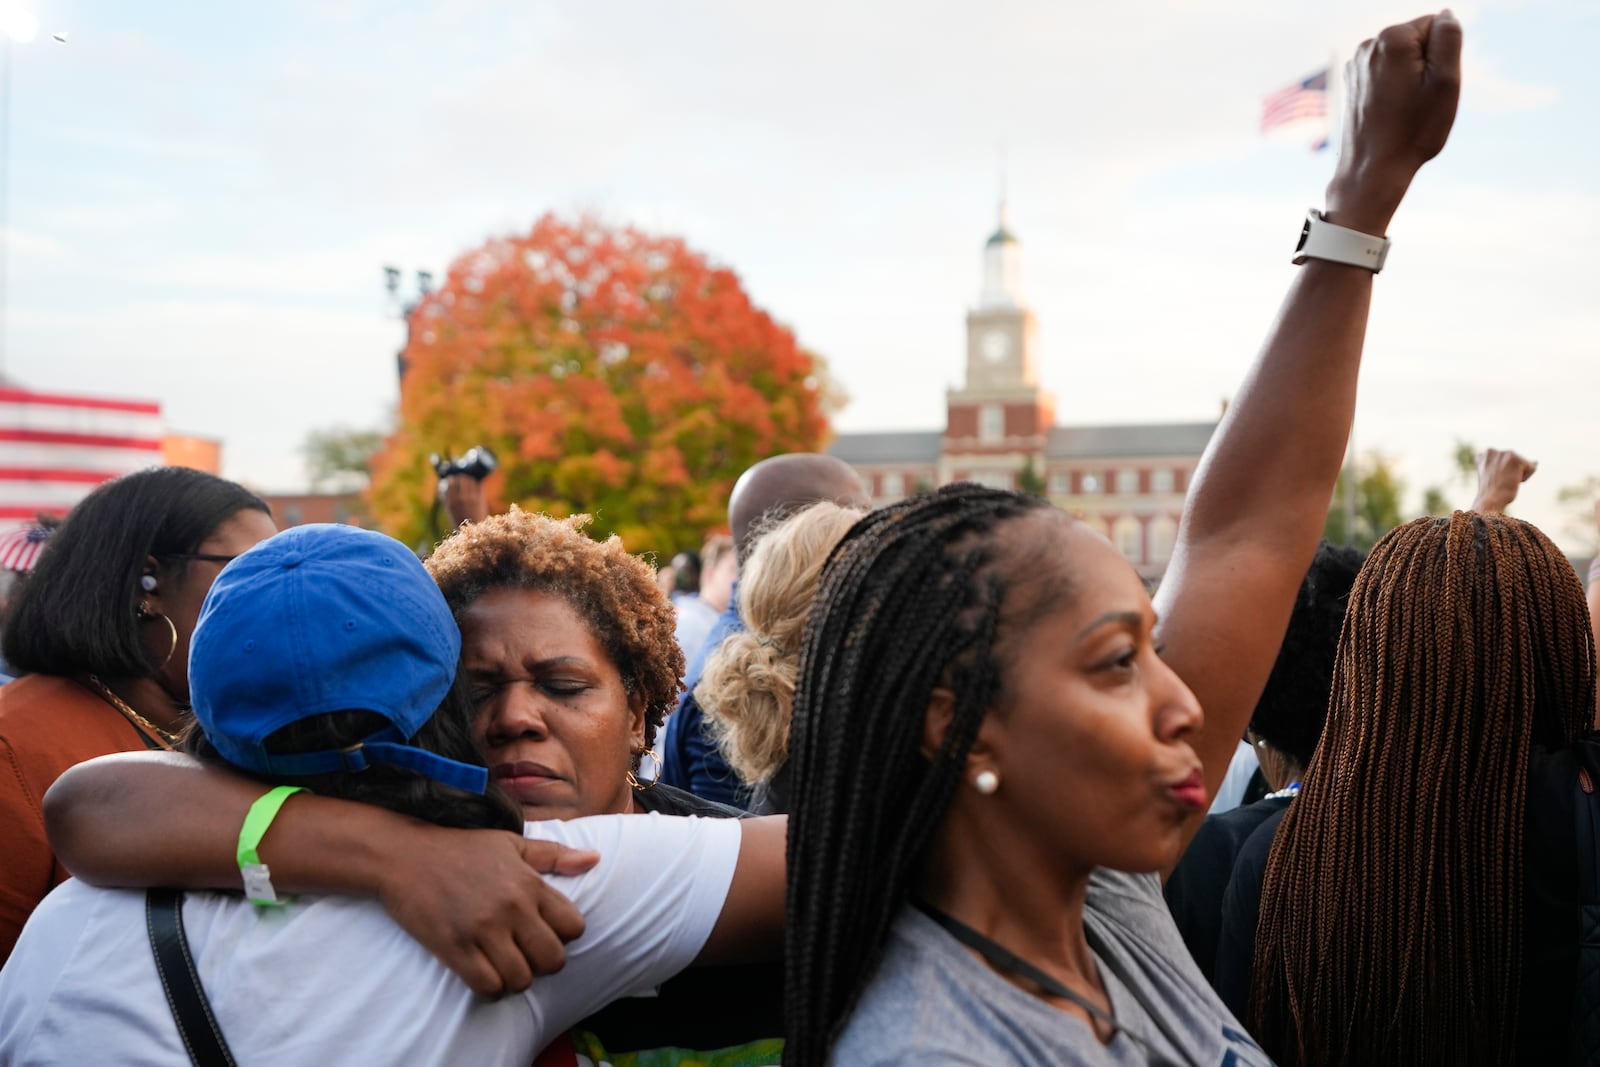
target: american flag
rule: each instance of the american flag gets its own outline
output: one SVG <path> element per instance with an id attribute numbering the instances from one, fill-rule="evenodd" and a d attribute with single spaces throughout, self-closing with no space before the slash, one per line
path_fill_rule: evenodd
<path id="1" fill-rule="evenodd" d="M 98 485 L 115 477 L 162 463 L 163 422 L 159 403 L 92 396 L 37 393 L 12 387 L 0 387 L 0 529 L 32 522 L 39 512 L 63 514 Z"/>
<path id="2" fill-rule="evenodd" d="M 1260 128 L 1262 132 L 1306 118 L 1325 118 L 1328 112 L 1327 100 L 1330 71 L 1325 69 L 1270 95 L 1264 101 Z"/>

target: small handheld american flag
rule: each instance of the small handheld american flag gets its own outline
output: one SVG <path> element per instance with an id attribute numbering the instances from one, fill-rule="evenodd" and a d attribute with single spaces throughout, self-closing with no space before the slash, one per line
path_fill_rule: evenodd
<path id="1" fill-rule="evenodd" d="M 1324 69 L 1265 98 L 1260 126 L 1262 132 L 1303 119 L 1327 117 L 1328 111 L 1329 70 Z"/>

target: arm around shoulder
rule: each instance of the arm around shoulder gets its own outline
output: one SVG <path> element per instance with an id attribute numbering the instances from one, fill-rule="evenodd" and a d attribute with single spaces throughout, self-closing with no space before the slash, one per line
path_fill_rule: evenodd
<path id="1" fill-rule="evenodd" d="M 565 961 L 563 943 L 583 933 L 583 918 L 563 896 L 547 886 L 540 873 L 578 874 L 594 865 L 594 855 L 496 830 L 453 830 L 427 824 L 371 805 L 300 793 L 290 796 L 257 849 L 280 893 L 333 893 L 377 897 L 395 920 L 476 991 L 487 996 L 527 988 L 535 975 L 558 971 Z M 86 880 L 101 885 L 236 889 L 242 884 L 236 857 L 240 829 L 251 806 L 269 787 L 179 754 L 128 753 L 94 759 L 65 773 L 46 796 L 45 814 L 51 836 L 67 868 Z"/>
<path id="2" fill-rule="evenodd" d="M 776 958 L 781 952 L 786 893 L 786 864 L 787 816 L 773 816 L 738 820 L 741 833 L 738 859 L 722 911 L 696 962 L 729 963 Z"/>
<path id="3" fill-rule="evenodd" d="M 270 787 L 180 754 L 151 752 L 108 755 L 80 764 L 63 774 L 46 794 L 44 810 L 47 829 L 58 856 L 73 874 L 95 884 L 133 886 L 164 885 L 192 888 L 238 889 L 242 884 L 236 858 L 239 833 L 250 807 Z M 373 846 L 385 825 L 402 825 L 410 821 L 368 806 L 297 793 L 286 803 L 261 846 L 262 859 L 272 867 L 279 889 L 291 892 L 335 892 L 373 896 L 379 889 L 382 857 Z"/>

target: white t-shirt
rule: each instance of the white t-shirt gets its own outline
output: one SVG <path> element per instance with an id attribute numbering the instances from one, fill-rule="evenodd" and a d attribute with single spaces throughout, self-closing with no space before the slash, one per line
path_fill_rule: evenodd
<path id="1" fill-rule="evenodd" d="M 741 831 L 738 820 L 683 818 L 644 813 L 527 824 L 526 835 L 599 851 L 602 860 L 583 876 L 549 879 L 586 917 L 586 933 L 567 947 L 567 964 L 557 975 L 537 978 L 527 993 L 492 1001 L 477 997 L 368 899 L 302 896 L 285 908 L 258 908 L 234 894 L 188 893 L 182 915 L 202 985 L 238 1064 L 504 1064 L 525 1067 L 548 1041 L 613 999 L 649 992 L 697 956 L 719 917 L 737 862 Z M 144 891 L 99 889 L 71 879 L 50 894 L 33 914 L 0 977 L 0 1062 L 9 1066 L 98 1063 L 184 1065 L 189 1063 L 159 981 L 146 931 Z"/>
<path id="2" fill-rule="evenodd" d="M 1260 765 L 1254 746 L 1240 741 L 1231 759 L 1225 777 L 1208 811 L 1208 815 L 1221 814 L 1239 807 L 1253 775 Z"/>

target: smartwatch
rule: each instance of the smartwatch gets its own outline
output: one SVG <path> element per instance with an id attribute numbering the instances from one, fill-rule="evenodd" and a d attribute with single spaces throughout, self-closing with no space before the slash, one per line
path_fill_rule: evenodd
<path id="1" fill-rule="evenodd" d="M 1377 274 L 1383 268 L 1390 245 L 1389 240 L 1328 222 L 1320 211 L 1312 209 L 1307 214 L 1292 262 L 1299 266 L 1309 259 L 1316 259 L 1360 267 Z"/>

